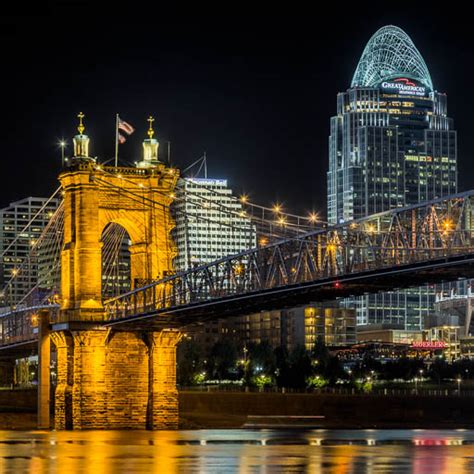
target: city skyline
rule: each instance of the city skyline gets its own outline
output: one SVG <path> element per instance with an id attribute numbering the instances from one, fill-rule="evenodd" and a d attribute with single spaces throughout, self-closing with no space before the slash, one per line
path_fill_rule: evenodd
<path id="1" fill-rule="evenodd" d="M 102 16 L 90 1 L 61 1 L 33 7 L 26 16 L 0 16 L 2 55 L 0 134 L 4 180 L 0 192 L 0 359 L 0 428 L 8 441 L 0 449 L 0 464 L 8 470 L 63 469 L 79 472 L 90 464 L 111 471 L 235 472 L 259 469 L 304 471 L 312 468 L 399 471 L 431 469 L 434 457 L 441 472 L 469 472 L 474 433 L 471 415 L 474 395 L 474 164 L 470 159 L 473 144 L 470 71 L 474 56 L 467 19 L 451 22 L 451 11 L 433 12 L 406 4 L 331 6 L 316 12 L 226 6 L 227 12 L 185 10 L 173 16 L 160 5 L 159 14 L 116 4 Z M 346 454 L 357 445 L 365 448 L 363 465 Z"/>
<path id="2" fill-rule="evenodd" d="M 227 178 L 236 192 L 248 192 L 253 200 L 266 205 L 280 200 L 289 211 L 304 213 L 315 210 L 324 214 L 326 206 L 327 137 L 329 133 L 327 118 L 334 111 L 334 93 L 348 88 L 360 52 L 372 33 L 384 24 L 395 24 L 406 30 L 425 57 L 438 90 L 447 93 L 467 87 L 469 74 L 453 74 L 455 64 L 470 65 L 469 41 L 462 29 L 441 39 L 436 30 L 442 26 L 446 32 L 450 27 L 441 15 L 403 17 L 392 12 L 368 18 L 362 23 L 339 19 L 338 34 L 332 36 L 330 49 L 324 39 L 330 24 L 323 30 L 311 27 L 310 21 L 291 14 L 287 22 L 276 13 L 269 22 L 259 23 L 259 17 L 238 23 L 239 16 L 224 23 L 193 21 L 186 17 L 159 23 L 151 35 L 144 21 L 132 18 L 119 36 L 125 39 L 117 47 L 109 26 L 100 21 L 82 17 L 78 5 L 44 14 L 40 21 L 4 18 L 2 36 L 7 47 L 4 63 L 9 73 L 1 78 L 1 85 L 6 92 L 2 125 L 4 150 L 8 156 L 20 154 L 17 160 L 4 160 L 5 171 L 22 183 L 3 187 L 0 198 L 4 205 L 26 194 L 45 195 L 55 186 L 61 159 L 57 139 L 68 138 L 70 154 L 76 114 L 80 109 L 84 111 L 93 145 L 92 153 L 102 159 L 113 157 L 114 114 L 120 112 L 137 130 L 120 149 L 121 156 L 132 161 L 139 153 L 149 112 L 156 115 L 157 138 L 163 143 L 170 140 L 173 164 L 183 169 L 207 150 L 210 177 Z M 470 137 L 468 131 L 470 125 L 469 102 L 450 93 L 450 114 L 456 118 L 459 137 L 460 190 L 471 188 L 469 177 L 472 165 L 469 159 Z M 24 169 L 39 162 L 44 178 L 40 183 L 22 173 Z M 24 129 L 32 126 L 32 139 L 24 143 Z M 124 19 L 117 19 L 114 24 L 120 30 L 124 25 Z M 66 22 L 60 18 L 63 13 L 70 14 Z M 72 34 L 79 25 L 80 35 Z M 25 103 L 18 108 L 18 97 Z M 217 35 L 221 40 L 217 45 L 214 39 Z M 301 196 L 301 188 L 309 190 Z M 294 155 L 299 166 L 294 166 Z"/>

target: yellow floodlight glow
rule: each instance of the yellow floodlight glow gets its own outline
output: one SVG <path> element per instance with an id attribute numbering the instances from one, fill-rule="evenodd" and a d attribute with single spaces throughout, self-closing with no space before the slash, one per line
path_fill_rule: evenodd
<path id="1" fill-rule="evenodd" d="M 38 325 L 38 314 L 35 313 L 31 315 L 31 324 L 33 327 L 37 327 Z"/>
<path id="2" fill-rule="evenodd" d="M 311 223 L 313 223 L 317 222 L 318 218 L 318 217 L 317 213 L 313 213 L 315 212 L 309 214 L 308 219 Z"/>
<path id="3" fill-rule="evenodd" d="M 278 204 L 278 203 L 273 206 L 273 211 L 276 213 L 280 213 L 282 209 L 282 208 L 281 204 Z"/>
<path id="4" fill-rule="evenodd" d="M 245 204 L 248 202 L 248 196 L 246 194 L 242 194 L 240 197 L 240 201 Z"/>
<path id="5" fill-rule="evenodd" d="M 244 271 L 244 265 L 242 263 L 238 263 L 240 264 L 235 265 L 235 272 L 237 275 L 241 275 Z"/>
<path id="6" fill-rule="evenodd" d="M 446 219 L 443 224 L 443 229 L 447 231 L 452 229 L 453 223 L 450 219 Z"/>

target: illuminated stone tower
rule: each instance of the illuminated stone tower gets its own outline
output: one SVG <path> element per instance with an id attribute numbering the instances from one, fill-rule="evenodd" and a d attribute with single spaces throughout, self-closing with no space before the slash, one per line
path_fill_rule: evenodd
<path id="1" fill-rule="evenodd" d="M 55 396 L 56 428 L 169 428 L 177 428 L 178 406 L 175 379 L 175 347 L 180 335 L 175 331 L 114 330 L 101 325 L 105 319 L 102 297 L 102 233 L 109 224 L 123 226 L 130 238 L 131 281 L 135 288 L 172 272 L 172 260 L 177 252 L 169 234 L 174 225 L 169 209 L 178 177 L 178 171 L 166 166 L 158 160 L 158 142 L 153 138 L 152 117 L 147 138 L 143 144 L 143 160 L 135 167 L 102 167 L 89 154 L 89 137 L 85 134 L 84 115 L 79 113 L 78 133 L 74 138 L 74 155 L 59 177 L 63 189 L 64 203 L 64 242 L 61 257 L 61 300 L 60 321 L 53 325 L 52 339 L 57 348 L 58 358 L 57 388 Z"/>

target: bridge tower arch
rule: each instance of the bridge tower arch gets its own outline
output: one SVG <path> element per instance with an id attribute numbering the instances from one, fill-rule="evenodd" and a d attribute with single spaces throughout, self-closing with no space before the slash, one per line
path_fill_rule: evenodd
<path id="1" fill-rule="evenodd" d="M 130 255 L 132 288 L 160 278 L 172 272 L 172 261 L 176 254 L 176 247 L 170 236 L 174 223 L 170 213 L 170 205 L 174 198 L 174 191 L 179 175 L 178 171 L 167 166 L 158 159 L 158 142 L 153 136 L 151 121 L 147 139 L 143 141 L 143 159 L 134 166 L 114 167 L 100 165 L 95 158 L 89 157 L 89 137 L 84 134 L 83 114 L 79 113 L 78 133 L 74 138 L 74 154 L 59 177 L 64 201 L 64 240 L 61 255 L 61 306 L 59 318 L 52 326 L 52 341 L 57 346 L 58 363 L 57 386 L 55 396 L 55 424 L 57 429 L 112 428 L 176 428 L 178 420 L 177 394 L 175 380 L 175 347 L 180 337 L 178 332 L 171 330 L 162 331 L 132 328 L 117 330 L 104 327 L 105 316 L 102 293 L 102 233 L 111 222 L 122 226 L 131 238 Z"/>

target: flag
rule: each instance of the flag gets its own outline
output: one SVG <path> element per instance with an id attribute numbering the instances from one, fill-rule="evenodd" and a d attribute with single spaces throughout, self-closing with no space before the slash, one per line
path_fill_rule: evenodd
<path id="1" fill-rule="evenodd" d="M 120 119 L 120 117 L 118 117 L 118 129 L 122 130 L 123 131 L 128 135 L 131 135 L 135 130 L 133 126 L 132 126 L 128 123 Z"/>
<path id="2" fill-rule="evenodd" d="M 128 123 L 124 121 L 118 116 L 117 117 L 117 138 L 119 143 L 122 144 L 126 141 L 126 137 L 125 135 L 118 132 L 118 130 L 124 131 L 123 132 L 127 135 L 131 135 L 135 130 L 133 126 Z"/>

